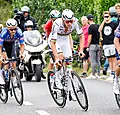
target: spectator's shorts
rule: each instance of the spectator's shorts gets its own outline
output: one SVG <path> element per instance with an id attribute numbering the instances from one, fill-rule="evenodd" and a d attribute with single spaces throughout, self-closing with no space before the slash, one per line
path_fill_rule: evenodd
<path id="1" fill-rule="evenodd" d="M 83 60 L 88 60 L 89 56 L 89 51 L 85 50 L 88 48 L 85 48 L 84 47 L 83 52 L 85 55 L 83 58 Z"/>
<path id="2" fill-rule="evenodd" d="M 116 53 L 114 44 L 110 44 L 112 45 L 103 45 L 104 54 L 107 58 L 116 57 L 115 55 Z"/>

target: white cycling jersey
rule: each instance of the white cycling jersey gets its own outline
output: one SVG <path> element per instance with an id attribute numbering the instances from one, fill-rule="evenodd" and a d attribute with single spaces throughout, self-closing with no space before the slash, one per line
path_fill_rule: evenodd
<path id="1" fill-rule="evenodd" d="M 51 33 L 50 33 L 48 41 L 55 40 L 56 40 L 56 45 L 57 53 L 62 52 L 63 52 L 63 53 L 65 57 L 72 56 L 72 52 L 69 40 L 69 34 L 74 30 L 76 30 L 77 34 L 80 35 L 82 34 L 82 30 L 80 26 L 77 18 L 74 18 L 73 21 L 72 25 L 66 32 L 65 29 L 64 24 L 62 18 L 59 18 L 55 20 L 53 24 Z"/>

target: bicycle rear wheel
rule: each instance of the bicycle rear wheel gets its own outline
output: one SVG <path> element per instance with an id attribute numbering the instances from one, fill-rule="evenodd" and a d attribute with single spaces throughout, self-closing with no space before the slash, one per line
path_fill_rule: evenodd
<path id="1" fill-rule="evenodd" d="M 120 109 L 120 94 L 115 94 L 115 98 L 118 106 Z"/>
<path id="2" fill-rule="evenodd" d="M 83 109 L 86 111 L 88 110 L 88 100 L 86 92 L 83 84 L 82 81 L 78 75 L 78 74 L 73 71 L 71 73 L 72 77 L 71 81 L 73 89 L 74 92 L 76 97 L 79 104 L 82 108 Z"/>
<path id="3" fill-rule="evenodd" d="M 52 88 L 55 86 L 53 86 L 54 84 L 54 78 L 51 83 L 51 77 L 50 79 L 51 73 L 53 77 L 55 74 L 53 71 L 49 71 L 48 74 L 48 85 L 50 93 L 53 99 L 57 105 L 63 108 L 66 104 L 66 101 L 67 97 L 65 92 L 64 89 L 62 90 Z"/>
<path id="4" fill-rule="evenodd" d="M 8 92 L 6 84 L 1 86 L 0 87 L 0 98 L 3 103 L 6 103 L 8 100 Z"/>
<path id="5" fill-rule="evenodd" d="M 23 103 L 23 90 L 21 81 L 19 76 L 17 70 L 12 70 L 12 74 L 11 79 L 12 87 L 15 98 L 19 105 L 22 105 Z"/>

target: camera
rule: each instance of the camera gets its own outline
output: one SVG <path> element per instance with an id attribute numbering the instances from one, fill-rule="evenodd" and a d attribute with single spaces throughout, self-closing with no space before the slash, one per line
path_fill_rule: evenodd
<path id="1" fill-rule="evenodd" d="M 14 16 L 15 19 L 21 19 L 23 17 L 23 13 L 16 8 L 14 10 L 15 15 Z"/>

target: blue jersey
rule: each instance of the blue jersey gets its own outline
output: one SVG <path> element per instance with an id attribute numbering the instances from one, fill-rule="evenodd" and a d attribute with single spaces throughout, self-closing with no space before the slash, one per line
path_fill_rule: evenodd
<path id="1" fill-rule="evenodd" d="M 7 43 L 16 42 L 14 41 L 19 40 L 19 43 L 21 44 L 25 43 L 24 42 L 23 34 L 20 28 L 17 28 L 16 32 L 13 37 L 12 39 L 9 32 L 10 31 L 6 28 L 3 28 L 1 33 L 0 36 L 0 46 L 2 46 L 4 41 L 9 42 Z"/>

